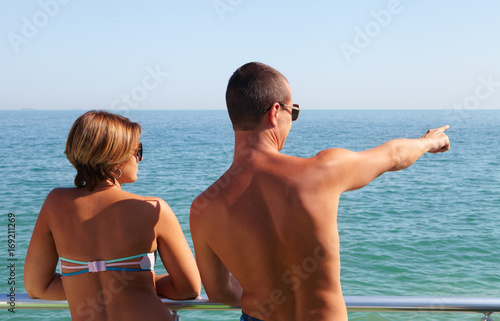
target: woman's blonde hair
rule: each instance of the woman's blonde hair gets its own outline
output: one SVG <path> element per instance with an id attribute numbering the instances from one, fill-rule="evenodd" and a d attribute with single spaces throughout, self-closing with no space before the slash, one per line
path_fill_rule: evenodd
<path id="1" fill-rule="evenodd" d="M 117 165 L 124 163 L 132 156 L 132 151 L 138 148 L 141 130 L 140 124 L 135 122 L 131 122 L 128 118 L 104 111 L 97 111 L 93 110 L 84 114 L 77 119 L 70 130 L 67 141 L 65 151 L 66 156 L 73 166 L 76 168 L 77 172 L 74 182 L 77 187 L 86 187 L 92 191 L 101 181 L 110 180 L 114 182 L 115 178 L 112 174 L 112 171 L 116 170 Z"/>

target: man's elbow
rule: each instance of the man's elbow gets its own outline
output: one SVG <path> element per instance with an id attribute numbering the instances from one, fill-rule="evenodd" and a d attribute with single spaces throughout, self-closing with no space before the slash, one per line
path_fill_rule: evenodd
<path id="1" fill-rule="evenodd" d="M 229 300 L 225 297 L 221 295 L 213 296 L 215 295 L 208 295 L 207 293 L 207 295 L 209 302 L 214 303 L 216 303 L 226 305 L 232 305 Z"/>
<path id="2" fill-rule="evenodd" d="M 220 293 L 213 293 L 207 292 L 207 296 L 209 301 L 213 303 L 221 303 L 221 304 L 225 302 L 226 301 L 224 295 L 223 295 Z"/>
<path id="3" fill-rule="evenodd" d="M 214 291 L 210 292 L 207 291 L 207 296 L 210 302 L 215 303 L 217 303 L 231 306 L 236 307 L 241 305 L 240 300 L 237 298 L 224 291 L 212 292 Z"/>

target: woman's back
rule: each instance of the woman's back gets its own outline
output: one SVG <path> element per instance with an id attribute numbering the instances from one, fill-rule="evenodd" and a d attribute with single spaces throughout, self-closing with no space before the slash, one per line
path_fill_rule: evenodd
<path id="1" fill-rule="evenodd" d="M 81 188 L 56 189 L 48 197 L 49 222 L 59 256 L 81 261 L 85 259 L 111 259 L 129 256 L 136 254 L 153 252 L 156 248 L 156 225 L 160 219 L 161 201 L 157 199 L 143 197 L 128 193 L 113 186 L 101 190 L 97 189 L 91 192 Z"/>
<path id="2" fill-rule="evenodd" d="M 46 206 L 48 223 L 54 239 L 57 251 L 60 257 L 72 260 L 88 262 L 103 260 L 113 260 L 156 251 L 156 225 L 160 219 L 161 211 L 160 200 L 145 198 L 125 192 L 115 187 L 110 187 L 101 190 L 97 189 L 91 192 L 86 189 L 76 188 L 54 190 L 48 197 Z M 107 320 L 111 317 L 122 320 L 128 318 L 132 320 L 142 319 L 145 313 L 152 313 L 153 319 L 165 320 L 169 314 L 167 310 L 156 295 L 154 279 L 154 271 L 135 271 L 110 270 L 96 273 L 87 272 L 61 277 L 70 306 L 73 318 L 84 320 L 91 317 L 95 320 Z M 131 263 L 130 268 L 139 268 L 139 258 L 122 261 Z M 62 269 L 70 274 L 80 272 L 84 269 Z M 63 265 L 80 266 L 63 261 Z"/>

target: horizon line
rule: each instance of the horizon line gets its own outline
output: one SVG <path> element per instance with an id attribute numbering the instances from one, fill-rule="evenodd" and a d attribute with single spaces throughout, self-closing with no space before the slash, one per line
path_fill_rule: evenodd
<path id="1" fill-rule="evenodd" d="M 66 111 L 83 111 L 98 110 L 102 110 L 110 112 L 123 112 L 130 111 L 128 112 L 145 111 L 227 111 L 227 108 L 215 109 L 182 109 L 178 108 L 166 109 L 116 109 L 96 108 L 82 109 L 84 108 L 64 109 L 47 109 L 25 108 L 13 108 L 11 109 L 0 109 L 0 111 Z M 500 107 L 494 108 L 457 109 L 455 108 L 429 108 L 423 107 L 425 108 L 322 108 L 302 109 L 302 111 L 313 111 L 336 110 L 346 111 L 351 110 L 370 110 L 374 111 L 393 110 L 401 111 L 408 110 L 418 111 L 433 110 L 440 111 L 455 110 L 473 111 L 480 110 L 500 110 Z"/>

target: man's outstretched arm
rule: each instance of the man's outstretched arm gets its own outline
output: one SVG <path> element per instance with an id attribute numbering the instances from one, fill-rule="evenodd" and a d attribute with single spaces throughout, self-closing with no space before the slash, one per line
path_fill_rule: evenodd
<path id="1" fill-rule="evenodd" d="M 449 137 L 443 133 L 450 128 L 448 125 L 435 129 L 428 130 L 420 139 L 402 139 L 396 140 L 396 142 L 401 141 L 401 146 L 397 146 L 396 155 L 400 157 L 396 162 L 396 166 L 389 170 L 394 171 L 404 169 L 410 166 L 424 154 L 428 152 L 431 153 L 438 153 L 447 151 L 450 147 Z"/>
<path id="2" fill-rule="evenodd" d="M 385 172 L 402 170 L 412 165 L 425 153 L 436 153 L 448 151 L 450 147 L 449 139 L 444 132 L 450 127 L 447 125 L 439 128 L 430 130 L 420 138 L 416 139 L 394 139 L 374 148 L 360 152 L 354 152 L 342 149 L 332 149 L 323 151 L 317 155 L 328 162 L 331 168 L 331 171 L 337 185 L 341 192 L 358 189 L 366 185 Z"/>

